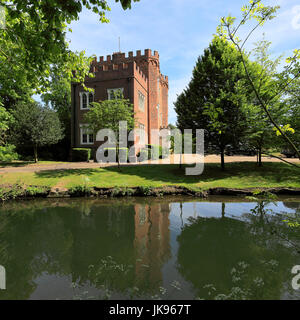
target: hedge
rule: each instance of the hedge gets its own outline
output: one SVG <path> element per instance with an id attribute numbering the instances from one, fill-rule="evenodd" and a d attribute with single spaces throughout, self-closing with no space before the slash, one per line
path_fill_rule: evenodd
<path id="1" fill-rule="evenodd" d="M 75 162 L 89 161 L 91 158 L 91 149 L 89 148 L 73 148 L 72 153 L 72 161 Z"/>

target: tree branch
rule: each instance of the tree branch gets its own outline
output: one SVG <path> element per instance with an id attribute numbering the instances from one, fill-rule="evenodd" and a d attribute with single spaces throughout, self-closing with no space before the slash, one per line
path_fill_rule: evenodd
<path id="1" fill-rule="evenodd" d="M 263 155 L 267 155 L 267 156 L 275 158 L 280 160 L 290 165 L 297 167 L 299 170 L 300 168 L 300 166 L 291 162 L 288 161 L 280 157 L 273 155 L 270 154 L 265 152 L 262 152 Z"/>
<path id="2" fill-rule="evenodd" d="M 231 32 L 229 24 L 225 25 L 227 26 L 228 32 L 230 39 L 237 48 L 240 54 L 245 71 L 250 84 L 260 104 L 267 115 L 272 124 L 273 124 L 283 137 L 297 154 L 297 155 L 300 160 L 300 152 L 297 148 L 293 142 L 283 131 L 273 118 L 264 102 L 260 96 L 256 88 L 250 75 L 244 58 L 242 49 L 239 45 L 234 39 Z"/>

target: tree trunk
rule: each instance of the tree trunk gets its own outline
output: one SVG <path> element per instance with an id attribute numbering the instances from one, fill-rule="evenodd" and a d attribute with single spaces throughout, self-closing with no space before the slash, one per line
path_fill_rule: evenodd
<path id="1" fill-rule="evenodd" d="M 225 203 L 222 203 L 222 218 L 226 217 L 225 216 Z"/>
<path id="2" fill-rule="evenodd" d="M 181 224 L 182 228 L 184 224 L 183 220 L 182 216 L 183 218 L 183 205 L 181 201 L 180 203 L 180 212 Z"/>
<path id="3" fill-rule="evenodd" d="M 182 151 L 180 154 L 180 160 L 179 167 L 181 170 L 182 166 Z"/>
<path id="4" fill-rule="evenodd" d="M 225 170 L 225 165 L 224 152 L 224 148 L 220 148 L 221 162 L 221 169 L 224 170 Z"/>
<path id="5" fill-rule="evenodd" d="M 260 168 L 262 165 L 262 151 L 260 147 L 258 150 L 258 164 Z"/>
<path id="6" fill-rule="evenodd" d="M 119 148 L 119 144 L 117 144 L 116 149 L 116 154 L 118 165 L 118 170 L 120 170 L 120 163 Z"/>
<path id="7" fill-rule="evenodd" d="M 34 160 L 36 164 L 38 161 L 37 146 L 38 145 L 34 145 Z"/>

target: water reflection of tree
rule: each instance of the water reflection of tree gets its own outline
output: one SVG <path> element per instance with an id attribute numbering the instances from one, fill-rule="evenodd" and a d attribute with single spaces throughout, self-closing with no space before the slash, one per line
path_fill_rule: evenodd
<path id="1" fill-rule="evenodd" d="M 109 206 L 93 206 L 89 215 L 85 215 L 86 210 L 80 211 L 71 207 L 42 208 L 32 211 L 30 207 L 26 210 L 2 213 L 0 217 L 0 224 L 6 224 L 0 235 L 0 261 L 7 269 L 7 290 L 0 293 L 0 297 L 7 298 L 11 297 L 19 299 L 27 299 L 36 287 L 34 280 L 44 272 L 51 274 L 71 276 L 73 282 L 83 283 L 89 280 L 89 265 L 94 264 L 101 258 L 112 254 L 120 263 L 133 264 L 134 260 L 133 244 L 134 238 L 134 210 L 132 206 L 122 206 L 122 210 L 117 206 L 115 211 Z M 87 218 L 89 222 L 84 221 Z"/>
<path id="2" fill-rule="evenodd" d="M 7 273 L 7 290 L 0 292 L 0 299 L 27 299 L 34 291 L 37 285 L 34 280 L 44 273 L 61 276 L 68 276 L 79 285 L 89 282 L 101 288 L 101 278 L 95 277 L 95 273 L 91 273 L 89 266 L 94 265 L 97 269 L 109 255 L 118 266 L 125 266 L 127 272 L 118 278 L 110 267 L 105 270 L 105 285 L 120 292 L 138 285 L 144 291 L 157 289 L 162 280 L 161 266 L 170 254 L 168 226 L 169 226 L 169 209 L 162 204 L 154 204 L 151 209 L 144 204 L 136 205 L 123 202 L 105 203 L 97 203 L 86 201 L 66 204 L 49 207 L 45 201 L 10 206 L 0 214 L 0 263 L 6 267 Z M 144 232 L 139 224 L 139 209 L 146 211 Z M 138 250 L 145 239 L 145 251 L 143 255 Z"/>
<path id="3" fill-rule="evenodd" d="M 300 253 L 300 234 L 298 228 L 291 228 L 285 222 L 288 217 L 292 217 L 290 213 L 284 212 L 277 213 L 272 209 L 267 207 L 270 205 L 276 206 L 276 204 L 268 201 L 259 201 L 256 206 L 252 209 L 250 213 L 245 213 L 243 216 L 244 220 L 249 222 L 248 226 L 251 233 L 255 234 L 257 241 L 264 243 L 267 238 L 268 240 L 267 245 L 272 244 L 272 247 L 276 246 L 282 246 L 291 247 L 295 253 Z M 297 209 L 294 214 L 292 214 L 293 217 L 297 216 Z"/>
<path id="4" fill-rule="evenodd" d="M 296 202 L 289 201 L 287 202 L 283 202 L 284 206 L 290 209 L 294 209 L 297 211 L 295 212 L 300 212 L 300 201 Z"/>
<path id="5" fill-rule="evenodd" d="M 279 299 L 284 281 L 288 272 L 293 264 L 294 258 L 290 248 L 283 245 L 282 241 L 275 237 L 272 233 L 279 221 L 265 212 L 264 204 L 259 202 L 257 206 L 251 214 L 246 214 L 247 220 L 243 219 L 233 219 L 225 217 L 225 205 L 222 205 L 221 218 L 203 218 L 191 219 L 189 223 L 184 226 L 181 235 L 178 236 L 179 247 L 178 256 L 178 268 L 185 279 L 193 283 L 198 295 L 203 298 L 213 298 L 207 294 L 207 289 L 203 288 L 206 284 L 215 284 L 218 293 L 228 293 L 233 286 L 237 286 L 232 281 L 232 269 L 242 261 L 249 265 L 243 285 L 249 288 L 252 286 L 253 279 L 260 277 L 264 278 L 265 284 L 263 289 L 255 293 L 257 299 Z M 271 271 L 261 266 L 268 261 L 278 261 L 279 265 L 277 271 Z M 274 226 L 270 229 L 270 223 Z"/>

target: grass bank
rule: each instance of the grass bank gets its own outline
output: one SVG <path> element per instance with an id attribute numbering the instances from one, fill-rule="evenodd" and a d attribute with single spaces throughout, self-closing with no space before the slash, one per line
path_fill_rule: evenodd
<path id="1" fill-rule="evenodd" d="M 300 188 L 300 170 L 294 167 L 281 163 L 264 163 L 263 167 L 257 167 L 255 163 L 251 162 L 243 162 L 241 163 L 228 163 L 224 172 L 219 168 L 219 164 L 206 164 L 203 174 L 199 176 L 186 176 L 184 168 L 179 170 L 178 165 L 145 165 L 123 166 L 120 172 L 117 167 L 111 167 L 91 169 L 49 170 L 45 170 L 37 172 L 15 172 L 3 173 L 0 177 L 1 181 L 0 185 L 8 185 L 19 184 L 50 187 L 70 188 L 82 185 L 90 187 L 104 188 L 121 187 L 149 187 L 180 186 L 188 188 L 192 190 L 207 190 L 211 188 L 266 188 L 279 187 Z"/>

